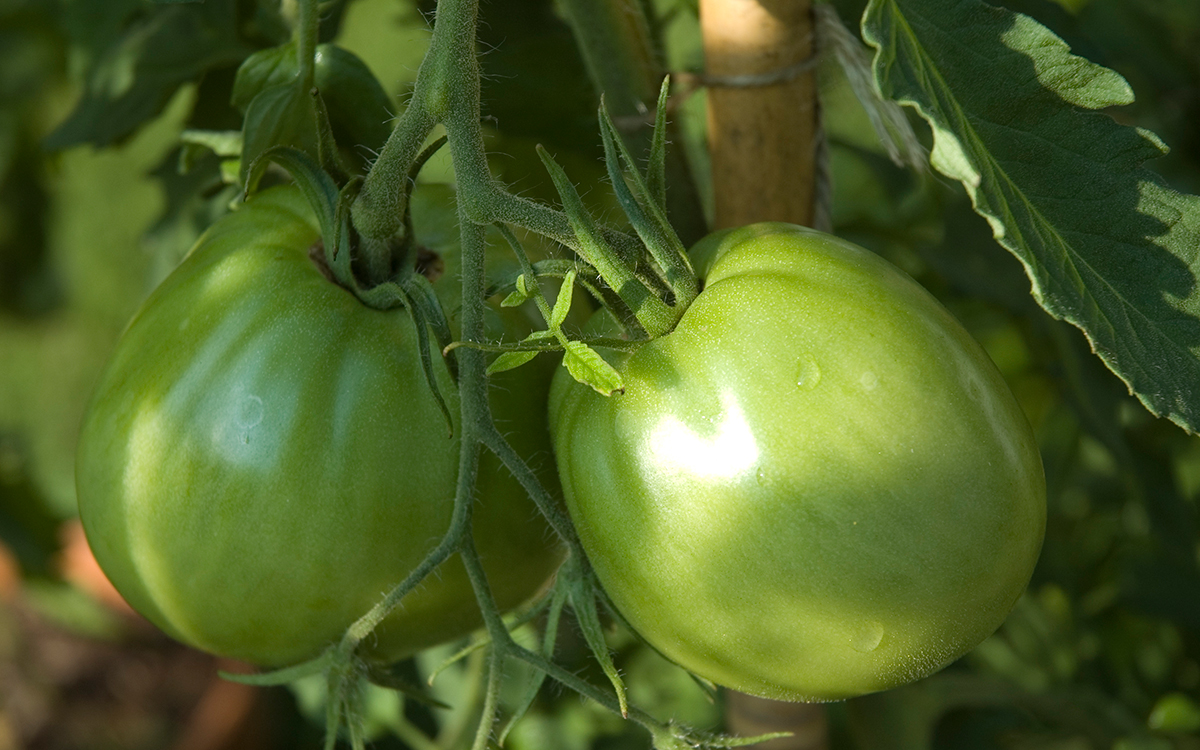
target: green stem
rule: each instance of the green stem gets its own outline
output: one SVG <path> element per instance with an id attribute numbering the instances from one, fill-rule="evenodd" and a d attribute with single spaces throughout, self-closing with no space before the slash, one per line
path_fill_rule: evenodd
<path id="1" fill-rule="evenodd" d="M 308 90 L 313 87 L 315 75 L 315 50 L 319 36 L 319 0 L 299 0 L 296 33 L 299 69 L 299 77 L 304 89 Z"/>

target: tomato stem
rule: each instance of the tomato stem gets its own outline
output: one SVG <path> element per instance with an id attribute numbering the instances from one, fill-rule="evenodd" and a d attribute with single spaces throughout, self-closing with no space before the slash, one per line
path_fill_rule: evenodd
<path id="1" fill-rule="evenodd" d="M 304 90 L 313 89 L 315 76 L 315 53 L 319 35 L 319 0 L 300 0 L 298 6 L 298 21 L 295 31 L 299 69 L 299 78 Z"/>

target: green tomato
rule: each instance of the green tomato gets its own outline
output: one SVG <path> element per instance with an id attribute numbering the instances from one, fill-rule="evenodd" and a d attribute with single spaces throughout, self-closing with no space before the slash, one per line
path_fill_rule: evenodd
<path id="1" fill-rule="evenodd" d="M 132 606 L 176 639 L 209 652 L 270 666 L 291 664 L 316 656 L 405 577 L 444 536 L 451 516 L 458 472 L 459 449 L 424 379 L 412 324 L 404 309 L 382 312 L 364 307 L 348 291 L 327 281 L 308 256 L 320 233 L 299 190 L 280 188 L 264 192 L 211 228 L 185 260 L 149 298 L 120 340 L 86 415 L 78 448 L 77 481 L 80 516 L 99 564 Z M 563 554 L 525 493 L 490 454 L 481 459 L 474 533 L 494 593 L 501 607 L 517 606 L 544 586 Z M 459 558 L 451 558 L 412 593 L 366 643 L 372 658 L 391 661 L 472 631 L 482 620 Z M 544 418 L 549 371 L 523 368 L 497 381 L 492 400 L 495 415 L 519 452 L 543 459 L 542 481 L 556 488 Z M 458 393 L 437 350 L 433 351 L 440 387 L 457 422 Z M 449 300 L 457 299 L 457 278 L 446 277 Z"/>
<path id="2" fill-rule="evenodd" d="M 986 353 L 936 300 L 905 274 L 865 249 L 813 230 L 784 224 L 757 224 L 712 237 L 696 249 L 709 265 L 705 288 L 671 333 L 614 362 L 625 380 L 624 393 L 605 398 L 560 371 L 551 390 L 551 429 L 568 508 L 596 575 L 618 610 L 645 640 L 675 662 L 712 682 L 751 694 L 783 700 L 836 700 L 900 685 L 932 673 L 975 646 L 998 627 L 1029 582 L 1046 525 L 1044 477 L 1036 441 L 1024 414 Z"/>

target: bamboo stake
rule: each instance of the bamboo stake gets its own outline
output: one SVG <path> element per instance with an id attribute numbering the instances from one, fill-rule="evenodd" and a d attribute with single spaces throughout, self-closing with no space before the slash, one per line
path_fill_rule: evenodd
<path id="1" fill-rule="evenodd" d="M 708 90 L 708 126 L 712 163 L 715 205 L 715 229 L 768 220 L 812 225 L 814 212 L 814 170 L 817 117 L 815 78 L 810 62 L 814 49 L 810 0 L 700 0 Z M 774 78 L 777 82 L 766 85 L 753 83 Z"/>

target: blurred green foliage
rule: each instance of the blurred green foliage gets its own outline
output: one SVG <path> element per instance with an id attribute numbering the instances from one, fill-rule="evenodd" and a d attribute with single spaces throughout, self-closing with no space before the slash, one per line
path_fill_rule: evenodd
<path id="1" fill-rule="evenodd" d="M 1047 316 L 1031 299 L 1021 264 L 999 247 L 958 186 L 892 165 L 837 68 L 821 67 L 822 112 L 829 149 L 836 231 L 892 259 L 938 295 L 983 343 L 1009 380 L 1040 438 L 1049 486 L 1049 523 L 1042 557 L 1028 593 L 999 632 L 958 663 L 918 684 L 831 707 L 833 746 L 839 750 L 988 750 L 1195 750 L 1200 745 L 1200 440 L 1147 413 L 1091 353 L 1080 332 Z M 79 419 L 105 356 L 142 298 L 235 196 L 217 157 L 205 152 L 181 161 L 178 137 L 183 129 L 238 130 L 240 118 L 230 101 L 236 67 L 248 54 L 287 39 L 286 4 L 262 0 L 155 5 L 139 0 L 0 0 L 0 536 L 29 578 L 53 578 L 58 524 L 74 514 L 73 453 Z M 594 116 L 596 101 L 568 29 L 551 0 L 504 0 L 483 5 L 484 112 L 494 172 L 517 192 L 553 203 L 555 195 L 532 148 L 538 141 L 551 149 L 599 212 L 615 222 L 615 205 L 604 183 Z M 1002 4 L 1045 23 L 1082 55 L 1128 78 L 1139 100 L 1110 114 L 1121 121 L 1154 130 L 1173 150 L 1149 165 L 1178 190 L 1200 191 L 1200 15 L 1194 0 L 1008 0 Z M 410 0 L 356 0 L 329 4 L 322 34 L 360 55 L 400 110 L 427 44 L 429 3 Z M 518 750 L 647 747 L 643 734 L 574 695 L 549 685 L 506 744 Z M 684 674 L 614 627 L 611 644 L 635 702 L 657 715 L 700 726 L 718 726 L 720 705 Z M 452 734 L 464 719 L 460 713 L 380 693 L 375 746 L 396 748 L 413 726 L 432 736 Z M 701 63 L 695 1 L 650 2 L 666 67 L 696 71 Z M 684 143 L 702 193 L 707 194 L 702 90 L 679 107 Z M 450 705 L 470 705 L 470 659 L 435 680 L 431 696 Z M 569 668 L 604 683 L 575 629 L 567 627 L 557 657 Z M 442 154 L 421 175 L 425 181 L 450 181 L 453 170 Z M 436 651 L 407 666 L 417 681 L 448 654 Z M 853 28 L 864 0 L 835 0 L 834 5 Z M 299 706 L 311 709 L 321 698 L 298 686 Z"/>

